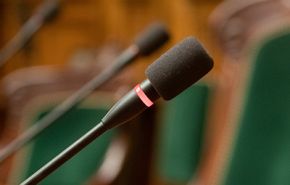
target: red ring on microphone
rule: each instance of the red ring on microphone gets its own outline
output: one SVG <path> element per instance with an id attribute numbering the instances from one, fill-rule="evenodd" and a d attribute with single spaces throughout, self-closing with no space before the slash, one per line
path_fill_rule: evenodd
<path id="1" fill-rule="evenodd" d="M 153 103 L 147 96 L 141 88 L 139 84 L 137 84 L 134 89 L 136 93 L 143 103 L 148 107 L 152 106 L 153 104 Z"/>

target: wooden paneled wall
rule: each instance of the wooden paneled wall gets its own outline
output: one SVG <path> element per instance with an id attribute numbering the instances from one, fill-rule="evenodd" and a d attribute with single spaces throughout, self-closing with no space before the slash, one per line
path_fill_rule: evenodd
<path id="1" fill-rule="evenodd" d="M 139 0 L 62 0 L 60 11 L 56 19 L 44 26 L 30 42 L 28 46 L 11 59 L 2 71 L 2 75 L 18 68 L 34 65 L 54 64 L 67 63 L 75 52 L 81 49 L 102 47 L 101 46 L 110 42 L 118 43 L 124 47 L 130 43 L 136 34 L 152 22 L 161 21 L 167 25 L 172 35 L 171 43 L 165 47 L 168 48 L 188 35 L 196 36 L 201 41 L 202 41 L 217 62 L 216 68 L 217 70 L 220 57 L 218 47 L 213 44 L 208 27 L 208 16 L 221 0 Z M 23 23 L 42 1 L 40 0 L 1 0 L 1 10 L 0 15 L 1 19 L 0 28 L 0 46 L 2 46 L 14 35 Z M 135 66 L 138 72 L 148 65 L 149 62 L 160 55 L 161 51 L 148 59 L 148 63 L 142 62 Z"/>

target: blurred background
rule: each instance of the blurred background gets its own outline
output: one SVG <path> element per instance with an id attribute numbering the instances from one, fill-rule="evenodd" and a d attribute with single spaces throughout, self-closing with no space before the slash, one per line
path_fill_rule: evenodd
<path id="1" fill-rule="evenodd" d="M 290 179 L 290 15 L 290 0 L 284 0 L 135 0 L 13 0 L 0 0 L 0 132 L 0 155 L 6 146 L 48 114 L 54 108 L 79 89 L 88 81 L 113 64 L 114 60 L 122 51 L 135 42 L 136 38 L 153 23 L 159 22 L 166 26 L 170 36 L 170 41 L 149 56 L 142 56 L 120 73 L 98 88 L 80 103 L 58 119 L 49 127 L 19 150 L 6 158 L 0 160 L 0 184 L 18 184 L 32 174 L 95 125 L 115 102 L 139 82 L 146 78 L 144 72 L 148 66 L 163 53 L 187 36 L 193 36 L 199 40 L 214 60 L 215 64 L 213 70 L 195 85 L 186 90 L 170 102 L 160 101 L 155 106 L 127 124 L 110 131 L 99 138 L 83 151 L 40 183 L 50 185 L 58 184 L 67 185 L 89 184 L 104 185 L 128 185 L 132 184 L 159 185 L 290 185 Z"/>

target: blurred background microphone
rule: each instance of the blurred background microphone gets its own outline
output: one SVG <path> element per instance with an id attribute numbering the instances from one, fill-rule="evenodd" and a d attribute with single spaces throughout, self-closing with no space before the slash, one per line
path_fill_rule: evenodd
<path id="1" fill-rule="evenodd" d="M 55 17 L 58 12 L 59 8 L 59 1 L 57 0 L 45 0 L 37 9 L 35 13 L 28 19 L 16 34 L 0 51 L 0 67 L 2 67 L 7 61 L 27 44 L 27 43 L 33 36 L 46 22 L 50 21 Z"/>
<path id="2" fill-rule="evenodd" d="M 91 94 L 99 87 L 110 79 L 115 76 L 124 68 L 132 62 L 136 60 L 140 56 L 146 56 L 150 54 L 161 46 L 169 39 L 169 35 L 164 25 L 157 23 L 152 25 L 146 30 L 136 38 L 135 42 L 116 58 L 112 65 L 110 66 L 81 87 L 81 88 L 66 99 L 55 108 L 47 115 L 40 120 L 30 128 L 18 137 L 5 147 L 0 150 L 0 163 L 16 151 L 32 140 L 35 137 L 42 132 L 48 127 L 55 121 Z"/>

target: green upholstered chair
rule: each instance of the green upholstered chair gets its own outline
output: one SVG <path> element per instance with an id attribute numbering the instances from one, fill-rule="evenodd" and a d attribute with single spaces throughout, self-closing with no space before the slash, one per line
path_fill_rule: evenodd
<path id="1" fill-rule="evenodd" d="M 203 142 L 203 133 L 206 119 L 210 89 L 208 85 L 204 83 L 201 83 L 194 85 L 165 105 L 162 118 L 162 125 L 160 129 L 161 135 L 159 145 L 160 145 L 159 158 L 159 171 L 162 181 L 172 184 L 184 184 L 190 180 L 193 177 L 198 165 L 200 159 L 202 140 Z"/>
<path id="2" fill-rule="evenodd" d="M 288 29 L 269 38 L 259 46 L 259 49 L 252 59 L 252 69 L 248 82 L 244 104 L 239 120 L 239 128 L 234 142 L 233 143 L 232 150 L 223 181 L 221 184 L 226 185 L 290 185 L 290 51 L 290 33 Z"/>
<path id="3" fill-rule="evenodd" d="M 56 121 L 56 123 L 47 129 L 44 133 L 37 137 L 30 149 L 28 157 L 25 166 L 23 177 L 26 178 L 35 172 L 68 146 L 84 134 L 98 122 L 106 112 L 108 108 L 96 107 L 89 108 L 87 107 L 79 107 L 73 109 Z M 60 184 L 65 185 L 80 185 L 87 181 L 96 171 L 102 162 L 113 135 L 112 131 L 101 136 L 76 156 L 61 167 L 47 178 L 40 183 L 44 185 Z M 36 117 L 42 117 L 47 112 L 47 108 L 43 108 Z"/>

